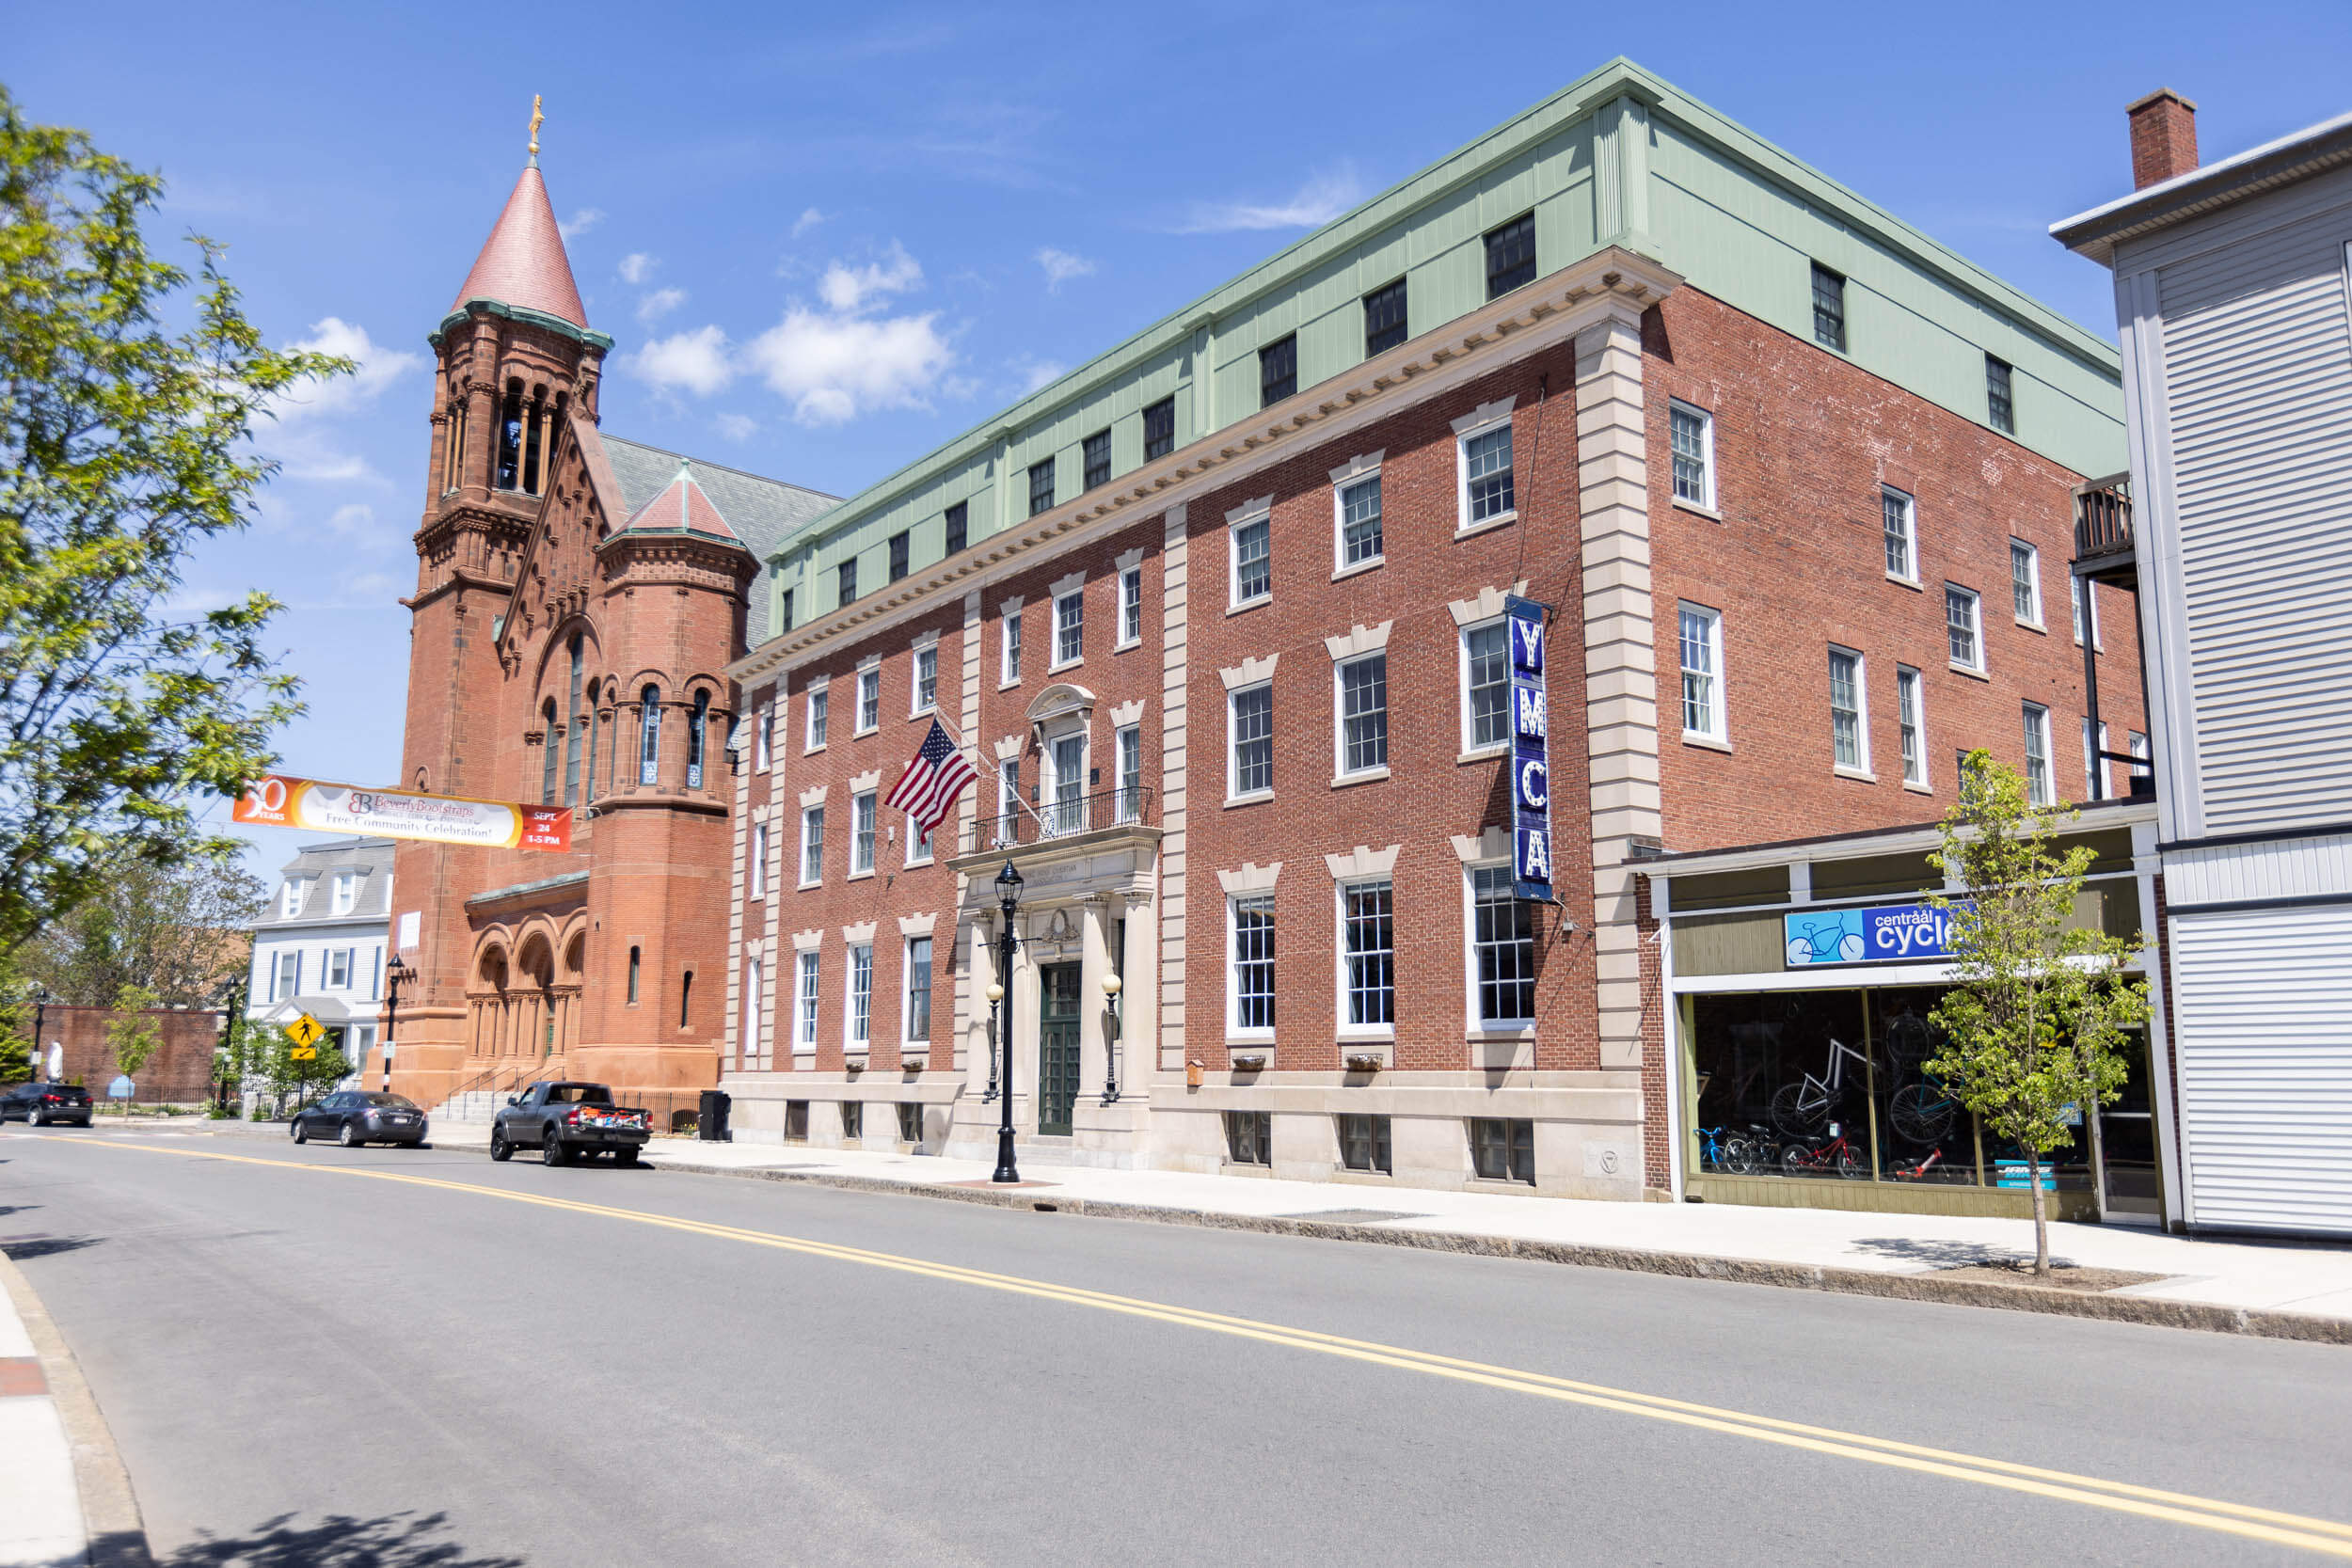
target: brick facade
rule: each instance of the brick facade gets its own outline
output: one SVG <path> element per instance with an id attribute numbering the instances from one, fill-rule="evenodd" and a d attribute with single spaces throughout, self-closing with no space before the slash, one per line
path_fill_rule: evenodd
<path id="1" fill-rule="evenodd" d="M 212 1097 L 222 1016 L 210 1010 L 151 1009 L 145 1015 L 158 1026 L 162 1041 L 152 1059 L 135 1076 L 136 1103 L 198 1103 Z M 46 1053 L 53 1043 L 62 1046 L 63 1080 L 85 1085 L 103 1109 L 107 1103 L 107 1086 L 119 1072 L 106 1031 L 119 1015 L 113 1008 L 52 1004 L 42 1008 L 40 1073 L 46 1072 Z"/>

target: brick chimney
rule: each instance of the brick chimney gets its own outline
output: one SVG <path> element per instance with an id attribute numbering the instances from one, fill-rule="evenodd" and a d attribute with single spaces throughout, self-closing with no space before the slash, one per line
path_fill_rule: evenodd
<path id="1" fill-rule="evenodd" d="M 2195 125 L 2196 104 L 2169 88 L 2162 88 L 2127 105 L 2135 189 L 2142 189 L 2195 170 L 2199 165 Z"/>

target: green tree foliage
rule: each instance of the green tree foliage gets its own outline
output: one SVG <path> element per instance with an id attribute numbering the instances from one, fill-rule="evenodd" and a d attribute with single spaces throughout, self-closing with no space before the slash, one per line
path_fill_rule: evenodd
<path id="1" fill-rule="evenodd" d="M 1953 986 L 1931 1014 L 1942 1042 L 1927 1068 L 1997 1133 L 2026 1150 L 2032 1196 L 2036 1275 L 2049 1274 L 2047 1207 L 2042 1180 L 2042 1157 L 2073 1141 L 2068 1117 L 2088 1117 L 2119 1095 L 2128 1069 L 2120 1047 L 2148 1019 L 2147 983 L 2122 974 L 2137 952 L 2133 943 L 2078 925 L 2073 918 L 2094 851 L 2084 845 L 2060 852 L 2054 842 L 2058 814 L 2030 805 L 2024 778 L 1980 751 L 1970 752 L 1962 769 L 1962 798 L 1942 823 L 1942 847 L 1933 859 L 1957 889 L 1932 900 L 1950 916 Z"/>
<path id="2" fill-rule="evenodd" d="M 220 247 L 194 236 L 195 272 L 151 255 L 140 225 L 161 203 L 162 181 L 96 150 L 82 132 L 30 123 L 0 89 L 0 960 L 129 861 L 168 866 L 228 842 L 198 821 L 205 800 L 229 797 L 273 762 L 269 735 L 299 709 L 293 677 L 275 672 L 261 637 L 277 604 L 262 593 L 203 614 L 178 614 L 169 604 L 191 549 L 249 521 L 257 491 L 275 469 L 248 443 L 255 421 L 301 379 L 347 373 L 349 361 L 265 348 L 219 267 Z"/>
<path id="3" fill-rule="evenodd" d="M 218 1005 L 227 983 L 244 974 L 250 961 L 249 927 L 266 908 L 267 887 L 230 856 L 206 854 L 171 866 L 158 866 L 132 857 L 120 863 L 78 907 L 47 923 L 18 954 L 18 973 L 48 988 L 55 1001 L 106 1006 L 125 985 L 145 986 L 167 1006 L 206 1007 Z"/>
<path id="4" fill-rule="evenodd" d="M 35 1007 L 30 986 L 21 980 L 0 975 L 0 1087 L 29 1081 L 33 1077 Z"/>
<path id="5" fill-rule="evenodd" d="M 138 985 L 125 985 L 113 999 L 114 1014 L 106 1025 L 106 1037 L 116 1069 L 135 1081 L 162 1048 L 162 1033 L 151 1010 L 159 1005 L 154 991 Z M 129 1101 L 123 1102 L 124 1115 L 128 1114 Z"/>

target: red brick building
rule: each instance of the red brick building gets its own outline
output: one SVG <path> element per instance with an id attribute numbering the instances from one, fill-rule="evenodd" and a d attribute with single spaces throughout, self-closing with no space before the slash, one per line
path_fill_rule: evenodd
<path id="1" fill-rule="evenodd" d="M 760 554 L 828 504 L 828 497 L 605 435 L 598 426 L 598 385 L 611 339 L 589 328 L 533 154 L 432 342 L 437 358 L 413 621 L 403 776 L 408 788 L 574 807 L 572 850 L 565 855 L 404 842 L 394 870 L 393 932 L 419 980 L 401 997 L 393 1085 L 432 1105 L 460 1087 L 492 1088 L 543 1074 L 577 1073 L 643 1093 L 714 1083 L 722 1027 L 732 784 L 723 752 L 738 705 L 725 668 L 765 632 L 765 607 L 745 597 Z"/>
<path id="2" fill-rule="evenodd" d="M 753 721 L 736 792 L 733 942 L 724 1053 L 739 1136 L 981 1154 L 1009 1092 L 1025 1158 L 1629 1197 L 1677 1191 L 1702 1079 L 1645 871 L 1658 857 L 1931 823 L 1955 801 L 1958 752 L 1979 745 L 2030 772 L 2043 797 L 2081 796 L 2086 618 L 2114 751 L 2141 746 L 2137 652 L 2128 600 L 2064 606 L 2074 488 L 2121 463 L 2117 359 L 2109 346 L 1639 68 L 1618 60 L 849 500 L 761 555 L 770 632 L 729 670 Z M 1515 704 L 1503 623 L 1527 600 L 1547 615 L 1551 900 L 1528 901 Z M 932 846 L 882 801 L 936 717 L 981 774 Z M 999 871 L 1023 878 L 1011 985 L 993 1011 Z M 1786 875 L 1756 922 L 1811 896 Z M 996 1027 L 1010 1036 L 1011 1081 L 997 1084 Z M 1861 986 L 1853 973 L 1770 983 Z"/>

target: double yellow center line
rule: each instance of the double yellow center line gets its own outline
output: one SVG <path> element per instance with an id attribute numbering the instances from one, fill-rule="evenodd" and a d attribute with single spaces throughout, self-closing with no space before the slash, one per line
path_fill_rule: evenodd
<path id="1" fill-rule="evenodd" d="M 103 1147 L 403 1183 L 635 1223 L 1124 1315 L 1874 1465 L 2200 1528 L 2352 1560 L 2352 1525 L 1883 1438 L 1239 1317 L 845 1245 L 615 1207 L 391 1171 L 177 1148 L 108 1138 L 56 1140 L 78 1147 Z"/>

